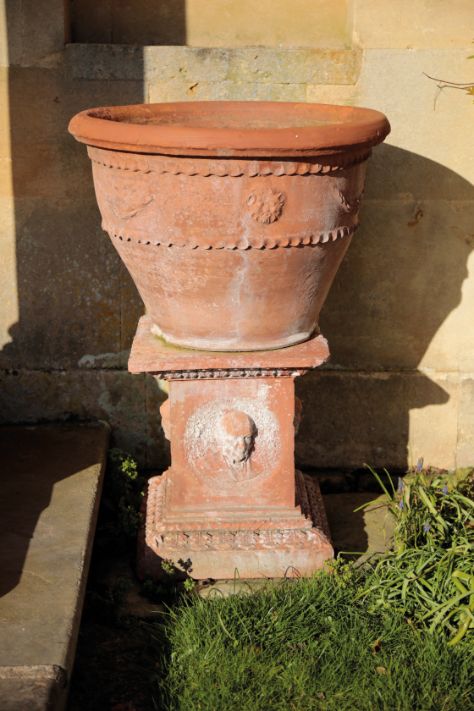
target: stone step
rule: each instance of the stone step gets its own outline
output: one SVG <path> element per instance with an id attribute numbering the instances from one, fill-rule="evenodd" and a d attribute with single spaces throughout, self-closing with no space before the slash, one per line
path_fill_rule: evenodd
<path id="1" fill-rule="evenodd" d="M 0 708 L 4 711 L 55 711 L 64 707 L 74 658 L 107 451 L 109 431 L 104 423 L 66 425 L 6 426 L 0 428 L 1 479 L 0 522 Z"/>

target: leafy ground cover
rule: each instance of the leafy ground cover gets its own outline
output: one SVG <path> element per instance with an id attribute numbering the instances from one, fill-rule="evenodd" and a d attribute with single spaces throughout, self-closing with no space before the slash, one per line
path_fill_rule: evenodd
<path id="1" fill-rule="evenodd" d="M 424 711 L 474 710 L 474 581 L 473 470 L 454 473 L 423 471 L 421 465 L 396 488 L 387 473 L 379 480 L 386 497 L 382 504 L 391 510 L 396 519 L 393 549 L 361 566 L 340 559 L 330 569 L 307 580 L 284 580 L 253 593 L 222 597 L 217 590 L 211 598 L 201 599 L 191 588 L 145 583 L 140 592 L 155 600 L 145 616 L 136 616 L 122 606 L 131 577 L 106 576 L 107 565 L 116 571 L 115 557 L 126 571 L 133 566 L 134 539 L 140 519 L 138 512 L 144 480 L 131 460 L 115 452 L 108 474 L 70 701 L 70 710 L 153 711 L 284 710 L 305 711 L 357 710 Z"/>
<path id="2" fill-rule="evenodd" d="M 392 550 L 381 556 L 369 570 L 361 596 L 366 599 L 371 608 L 396 609 L 420 628 L 427 628 L 429 632 L 441 631 L 449 637 L 449 646 L 454 646 L 465 636 L 473 637 L 474 629 L 474 477 L 472 470 L 459 470 L 453 473 L 423 472 L 420 464 L 419 469 L 400 481 L 398 489 L 390 491 L 379 481 L 385 492 L 386 502 L 396 520 Z"/>

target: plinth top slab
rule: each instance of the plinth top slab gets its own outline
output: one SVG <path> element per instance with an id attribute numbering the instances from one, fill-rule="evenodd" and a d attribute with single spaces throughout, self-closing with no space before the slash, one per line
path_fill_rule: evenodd
<path id="1" fill-rule="evenodd" d="M 291 375 L 293 371 L 302 371 L 320 366 L 328 360 L 330 354 L 326 339 L 320 335 L 300 344 L 276 350 L 244 352 L 222 352 L 187 349 L 171 345 L 152 333 L 151 329 L 153 324 L 150 318 L 145 315 L 140 319 L 134 339 L 128 364 L 128 370 L 132 373 L 150 373 L 170 378 L 189 377 L 219 377 L 219 371 L 225 371 L 226 375 L 241 377 L 257 375 Z"/>

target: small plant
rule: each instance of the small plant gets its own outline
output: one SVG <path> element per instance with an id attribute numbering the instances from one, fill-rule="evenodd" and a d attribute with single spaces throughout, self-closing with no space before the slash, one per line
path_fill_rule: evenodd
<path id="1" fill-rule="evenodd" d="M 136 461 L 129 455 L 116 447 L 109 451 L 107 472 L 105 480 L 104 497 L 110 511 L 113 512 L 114 520 L 115 535 L 122 535 L 130 539 L 135 539 L 141 523 L 141 516 L 140 512 L 146 479 L 139 471 Z"/>
<path id="2" fill-rule="evenodd" d="M 172 576 L 176 573 L 176 569 L 172 561 L 168 559 L 162 559 L 161 562 L 161 567 L 163 571 L 166 575 Z"/>
<path id="3" fill-rule="evenodd" d="M 191 578 L 186 578 L 183 584 L 183 586 L 186 592 L 192 592 L 195 590 L 196 586 L 196 581 Z"/>
<path id="4" fill-rule="evenodd" d="M 409 473 L 396 489 L 390 479 L 391 489 L 385 486 L 377 473 L 371 469 L 384 491 L 389 509 L 396 518 L 393 549 L 379 558 L 368 575 L 365 589 L 359 594 L 368 600 L 373 609 L 398 609 L 408 618 L 418 625 L 428 628 L 430 632 L 442 631 L 449 636 L 449 644 L 454 645 L 474 630 L 474 502 L 471 497 L 474 479 L 474 470 L 466 470 L 449 473 L 423 469 L 421 460 L 415 470 Z"/>

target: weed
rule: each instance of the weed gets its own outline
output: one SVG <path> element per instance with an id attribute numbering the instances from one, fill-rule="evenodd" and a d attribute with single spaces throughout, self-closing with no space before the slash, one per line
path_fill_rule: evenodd
<path id="1" fill-rule="evenodd" d="M 186 592 L 190 592 L 194 591 L 196 586 L 196 582 L 191 578 L 186 578 L 183 584 L 184 589 Z"/>
<path id="2" fill-rule="evenodd" d="M 166 575 L 171 576 L 176 572 L 176 569 L 172 561 L 167 559 L 162 559 L 160 564 L 163 571 Z"/>
<path id="3" fill-rule="evenodd" d="M 117 540 L 126 539 L 134 543 L 137 534 L 141 523 L 141 507 L 147 478 L 139 472 L 137 464 L 133 458 L 115 447 L 109 451 L 108 462 L 104 485 L 104 491 L 102 505 L 104 510 L 101 522 L 107 535 L 107 542 L 117 545 Z"/>

